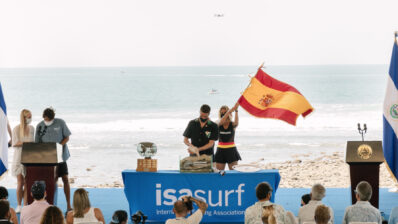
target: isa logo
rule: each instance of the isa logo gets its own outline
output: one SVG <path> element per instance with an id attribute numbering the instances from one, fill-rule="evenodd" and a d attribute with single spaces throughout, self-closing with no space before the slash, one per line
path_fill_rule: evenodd
<path id="1" fill-rule="evenodd" d="M 390 109 L 390 114 L 392 118 L 397 119 L 398 119 L 398 106 L 397 104 L 393 104 Z"/>

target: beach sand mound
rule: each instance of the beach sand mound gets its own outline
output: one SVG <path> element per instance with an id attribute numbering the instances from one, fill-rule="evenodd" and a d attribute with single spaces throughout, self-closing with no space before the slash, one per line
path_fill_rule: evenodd
<path id="1" fill-rule="evenodd" d="M 278 169 L 281 176 L 279 187 L 286 188 L 311 188 L 314 183 L 319 183 L 328 188 L 346 188 L 350 186 L 349 165 L 345 163 L 344 154 L 343 152 L 336 152 L 331 155 L 324 154 L 323 156 L 313 159 L 304 159 L 310 155 L 297 155 L 295 160 L 278 163 L 269 163 L 265 165 L 264 169 Z M 380 187 L 387 188 L 395 187 L 396 185 L 390 175 L 384 163 L 380 165 Z"/>

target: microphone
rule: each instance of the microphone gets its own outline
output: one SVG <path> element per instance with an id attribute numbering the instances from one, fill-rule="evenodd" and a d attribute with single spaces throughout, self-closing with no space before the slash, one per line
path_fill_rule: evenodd
<path id="1" fill-rule="evenodd" d="M 366 124 L 365 123 L 364 126 L 364 130 L 366 134 L 367 128 Z"/>
<path id="2" fill-rule="evenodd" d="M 361 130 L 360 123 L 358 123 L 358 131 L 360 131 Z"/>

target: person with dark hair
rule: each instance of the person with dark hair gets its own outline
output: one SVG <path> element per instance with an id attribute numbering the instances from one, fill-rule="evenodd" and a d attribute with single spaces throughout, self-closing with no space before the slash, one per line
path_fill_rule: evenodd
<path id="1" fill-rule="evenodd" d="M 284 223 L 285 224 L 291 224 L 291 220 L 288 216 L 287 213 L 282 206 L 270 202 L 273 190 L 269 183 L 265 182 L 257 184 L 256 191 L 256 196 L 258 200 L 255 204 L 247 208 L 245 212 L 245 224 L 253 224 L 262 223 L 263 221 L 262 219 L 264 207 L 272 206 L 273 214 L 276 220 L 276 223 L 280 224 Z"/>
<path id="2" fill-rule="evenodd" d="M 5 187 L 1 186 L 0 187 L 0 201 L 7 201 L 8 203 L 8 191 Z M 16 213 L 14 209 L 10 207 L 9 209 L 10 215 L 10 219 L 13 224 L 18 224 L 18 219 Z"/>
<path id="3" fill-rule="evenodd" d="M 307 204 L 308 204 L 308 203 L 311 199 L 310 194 L 304 194 L 303 196 L 302 194 L 301 201 L 301 206 L 303 206 Z"/>
<path id="4" fill-rule="evenodd" d="M 196 155 L 194 154 L 200 155 L 204 154 L 214 156 L 214 144 L 218 139 L 218 125 L 211 121 L 209 117 L 210 113 L 210 106 L 203 104 L 200 109 L 200 117 L 190 121 L 188 125 L 183 134 L 184 138 L 184 144 L 188 146 L 188 152 L 192 155 Z"/>
<path id="5" fill-rule="evenodd" d="M 10 222 L 11 215 L 10 210 L 10 205 L 8 201 L 4 200 L 0 200 L 0 224 L 12 224 L 12 222 Z"/>
<path id="6" fill-rule="evenodd" d="M 204 201 L 202 201 L 190 196 L 185 196 L 180 200 L 176 201 L 174 204 L 173 211 L 176 217 L 175 219 L 168 219 L 165 224 L 199 224 L 201 221 L 206 210 L 207 210 L 208 206 Z M 195 203 L 198 207 L 197 211 L 192 214 L 187 218 L 188 212 L 191 212 L 193 208 L 193 203 Z"/>
<path id="7" fill-rule="evenodd" d="M 116 211 L 115 211 L 112 217 L 112 222 L 111 220 L 110 224 L 127 224 L 128 222 L 128 215 L 126 211 L 122 210 L 118 210 Z"/>
<path id="8" fill-rule="evenodd" d="M 53 206 L 49 206 L 44 212 L 41 219 L 40 224 L 64 224 L 64 217 L 61 210 L 56 206 L 52 205 Z"/>
<path id="9" fill-rule="evenodd" d="M 50 205 L 45 199 L 46 195 L 46 189 L 45 182 L 43 181 L 35 181 L 31 188 L 31 194 L 34 200 L 32 204 L 25 206 L 22 208 L 20 218 L 21 224 L 35 224 L 39 223 L 44 212 Z"/>
<path id="10" fill-rule="evenodd" d="M 374 222 L 380 224 L 382 224 L 382 219 L 380 211 L 376 208 L 370 204 L 369 200 L 371 199 L 372 195 L 372 186 L 366 181 L 362 181 L 356 185 L 355 195 L 357 200 L 355 204 L 348 207 L 345 210 L 343 218 L 343 224 L 348 224 L 352 222 Z"/>
<path id="11" fill-rule="evenodd" d="M 219 140 L 215 156 L 216 168 L 219 170 L 224 170 L 227 163 L 229 170 L 232 170 L 234 165 L 238 165 L 238 160 L 242 160 L 234 142 L 235 136 L 235 131 L 238 125 L 239 121 L 238 111 L 239 103 L 236 103 L 233 108 L 229 109 L 228 106 L 222 106 L 219 111 L 219 120 L 218 124 L 219 132 Z M 234 121 L 232 121 L 232 112 L 235 112 L 235 117 Z"/>
<path id="12" fill-rule="evenodd" d="M 52 142 L 59 143 L 62 147 L 62 158 L 63 162 L 59 163 L 57 167 L 57 177 L 61 177 L 63 182 L 64 187 L 64 191 L 67 204 L 67 211 L 71 211 L 70 194 L 70 186 L 68 176 L 68 167 L 66 161 L 70 158 L 70 153 L 67 144 L 69 137 L 71 133 L 64 120 L 55 117 L 55 111 L 51 108 L 46 108 L 43 113 L 43 118 L 44 120 L 39 123 L 36 128 L 35 142 Z"/>

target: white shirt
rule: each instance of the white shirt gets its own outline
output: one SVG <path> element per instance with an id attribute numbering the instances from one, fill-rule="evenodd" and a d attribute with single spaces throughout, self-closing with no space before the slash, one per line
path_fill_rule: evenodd
<path id="1" fill-rule="evenodd" d="M 376 222 L 380 224 L 382 224 L 382 220 L 381 215 L 379 210 L 371 205 L 368 201 L 357 201 L 356 204 L 350 206 L 346 208 L 343 219 L 343 224 L 348 224 L 351 222 Z"/>
<path id="2" fill-rule="evenodd" d="M 301 224 L 304 222 L 315 222 L 314 217 L 317 206 L 322 205 L 323 205 L 322 201 L 310 200 L 308 204 L 300 208 L 298 215 L 299 223 L 300 224 Z M 330 216 L 331 218 L 329 221 L 329 223 L 333 223 L 334 221 L 334 217 L 332 208 L 328 207 L 330 212 Z"/>
<path id="3" fill-rule="evenodd" d="M 188 218 L 180 217 L 173 219 L 168 219 L 165 224 L 199 224 L 202 219 L 203 215 L 200 209 L 199 209 L 190 216 Z"/>

